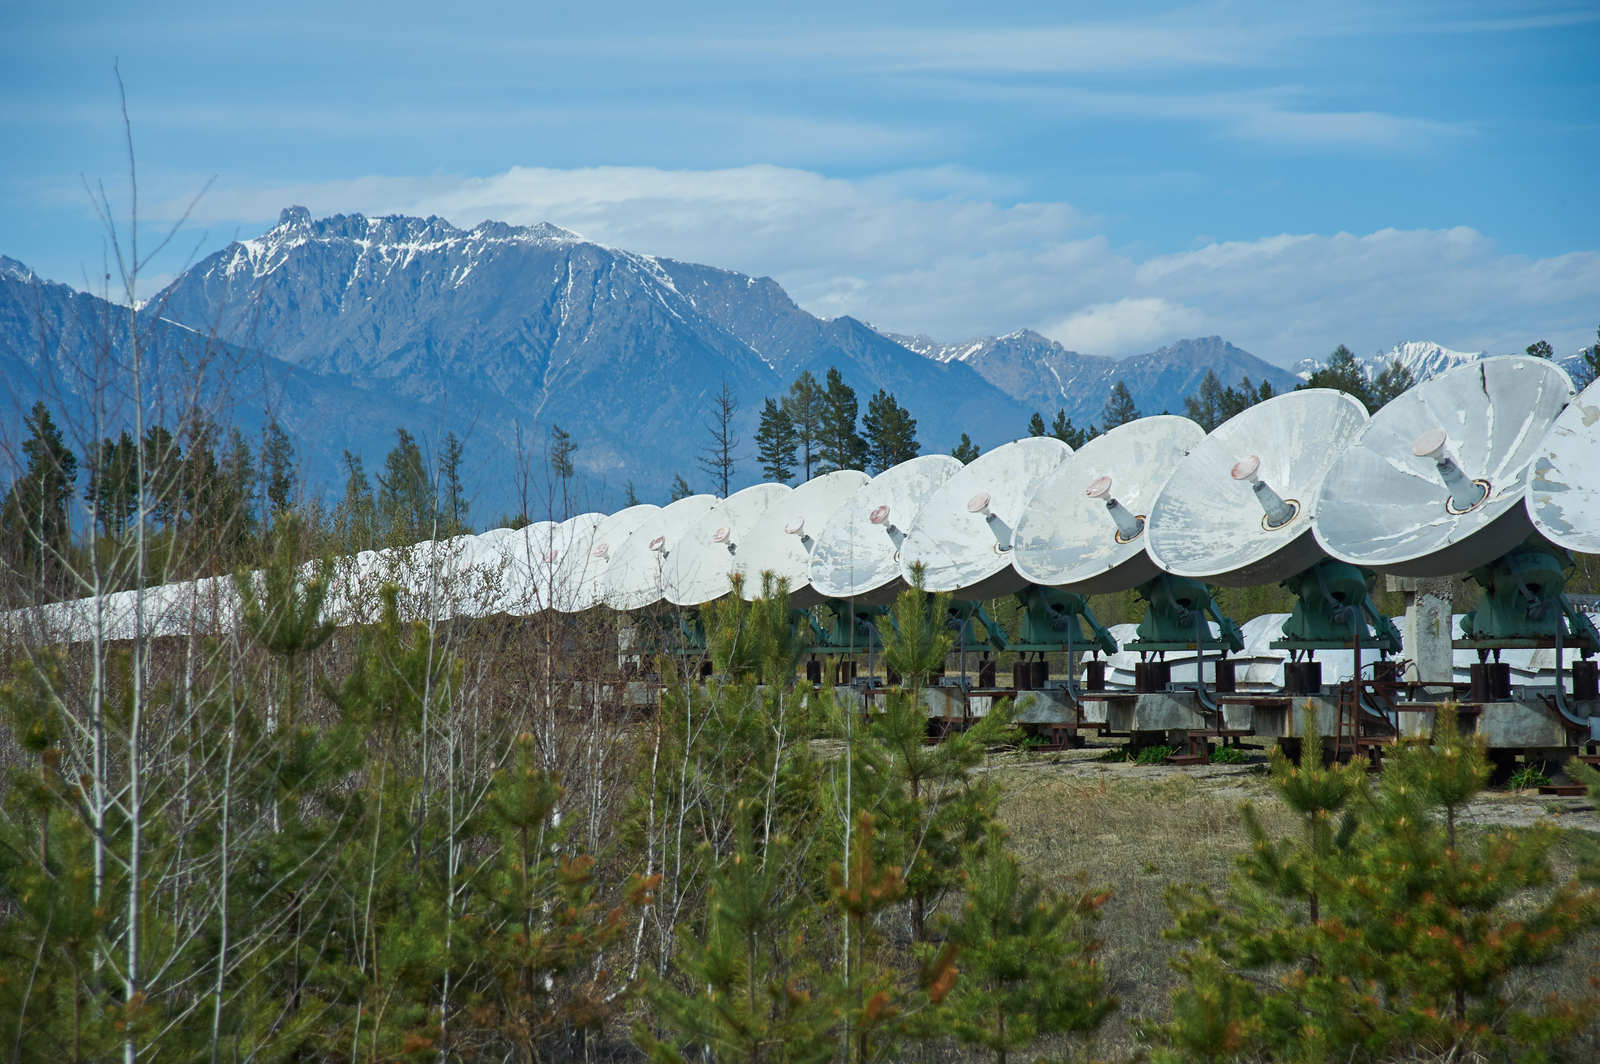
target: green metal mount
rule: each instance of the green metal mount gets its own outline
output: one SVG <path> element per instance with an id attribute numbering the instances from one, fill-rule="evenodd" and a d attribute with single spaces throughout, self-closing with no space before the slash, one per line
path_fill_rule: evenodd
<path id="1" fill-rule="evenodd" d="M 1485 591 L 1478 608 L 1462 617 L 1463 641 L 1479 647 L 1538 644 L 1545 645 L 1557 640 L 1588 658 L 1600 650 L 1600 637 L 1586 615 L 1572 606 L 1562 591 L 1573 564 L 1570 553 L 1534 535 L 1510 552 L 1469 574 Z"/>
<path id="2" fill-rule="evenodd" d="M 706 648 L 706 638 L 703 619 L 700 610 L 696 607 L 684 607 L 677 610 L 677 638 L 678 644 L 675 648 L 676 652 L 682 654 L 692 654 L 703 653 Z"/>
<path id="3" fill-rule="evenodd" d="M 881 651 L 882 644 L 875 622 L 875 618 L 890 616 L 889 608 L 885 606 L 865 605 L 842 599 L 828 599 L 823 602 L 824 625 L 812 625 L 818 639 L 811 649 L 814 653 L 833 654 L 855 654 Z"/>
<path id="4" fill-rule="evenodd" d="M 952 647 L 952 652 L 968 651 L 1007 650 L 1008 641 L 1005 631 L 985 610 L 981 601 L 952 599 L 947 608 L 947 625 L 957 633 L 958 643 Z M 978 624 L 984 629 L 985 638 L 980 641 L 977 631 Z M 960 641 L 964 634 L 966 641 L 965 646 Z M 967 624 L 972 620 L 977 624 Z"/>
<path id="5" fill-rule="evenodd" d="M 1280 584 L 1297 597 L 1291 615 L 1282 626 L 1282 638 L 1273 640 L 1270 645 L 1273 649 L 1304 650 L 1347 648 L 1358 635 L 1361 644 L 1371 646 L 1386 654 L 1400 652 L 1401 634 L 1371 600 L 1367 572 L 1355 566 L 1332 559 L 1325 559 Z"/>
<path id="6" fill-rule="evenodd" d="M 1125 644 L 1125 650 L 1146 651 L 1188 650 L 1196 648 L 1196 635 L 1202 633 L 1210 646 L 1209 631 L 1201 627 L 1208 616 L 1217 622 L 1219 631 L 1216 646 L 1237 652 L 1243 649 L 1243 637 L 1238 625 L 1221 614 L 1205 584 L 1196 580 L 1163 573 L 1138 587 L 1137 592 L 1148 604 L 1145 615 L 1137 627 L 1136 639 Z"/>
<path id="7" fill-rule="evenodd" d="M 1014 595 L 1023 610 L 1018 633 L 1019 639 L 1010 645 L 1010 649 L 1027 652 L 1051 652 L 1066 649 L 1089 651 L 1094 649 L 1109 655 L 1118 652 L 1114 636 L 1096 619 L 1084 596 L 1051 588 L 1031 585 Z"/>

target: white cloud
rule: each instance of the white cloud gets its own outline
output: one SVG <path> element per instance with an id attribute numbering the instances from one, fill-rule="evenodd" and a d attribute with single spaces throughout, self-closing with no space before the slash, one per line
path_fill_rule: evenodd
<path id="1" fill-rule="evenodd" d="M 1266 358 L 1284 363 L 1346 343 L 1365 354 L 1404 339 L 1432 339 L 1461 350 L 1513 351 L 1542 336 L 1564 351 L 1592 341 L 1600 282 L 1600 252 L 1585 250 L 1539 259 L 1502 252 L 1490 238 L 1468 227 L 1325 234 L 1277 234 L 1156 255 L 1132 256 L 1096 231 L 1096 218 L 1064 202 L 1008 202 L 996 181 L 953 168 L 848 179 L 765 165 L 710 170 L 604 167 L 565 170 L 521 167 L 483 178 L 367 178 L 344 182 L 215 190 L 201 206 L 210 221 L 268 225 L 282 206 L 302 202 L 318 215 L 337 212 L 438 214 L 465 228 L 489 218 L 525 224 L 547 219 L 609 245 L 775 277 L 803 307 L 826 316 L 851 314 L 886 329 L 955 339 L 1031 326 L 1093 354 L 1134 354 L 1183 336 L 1217 333 Z"/>
<path id="2" fill-rule="evenodd" d="M 1180 336 L 1190 335 L 1205 324 L 1205 317 L 1192 308 L 1175 304 L 1161 297 L 1147 296 L 1122 298 L 1113 302 L 1095 304 L 1076 310 L 1067 318 L 1041 331 L 1072 349 L 1089 352 L 1140 350 L 1151 349 Z"/>

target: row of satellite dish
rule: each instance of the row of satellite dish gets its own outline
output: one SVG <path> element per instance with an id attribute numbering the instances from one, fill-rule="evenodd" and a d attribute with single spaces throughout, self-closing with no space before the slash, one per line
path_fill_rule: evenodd
<path id="1" fill-rule="evenodd" d="M 1090 595 L 1136 587 L 1162 572 L 1230 587 L 1282 581 L 1327 557 L 1398 576 L 1444 576 L 1468 571 L 1504 555 L 1536 530 L 1562 548 L 1600 553 L 1600 389 L 1592 385 L 1577 401 L 1568 374 L 1550 361 L 1511 355 L 1468 364 L 1411 389 L 1372 416 L 1350 395 L 1320 388 L 1289 392 L 1245 410 L 1208 434 L 1187 418 L 1164 415 L 1139 419 L 1102 434 L 1077 451 L 1050 436 L 1024 439 L 996 448 L 965 466 L 944 454 L 914 458 L 872 477 L 853 471 L 829 473 L 793 489 L 768 482 L 719 500 L 698 495 L 661 508 L 633 507 L 611 516 L 585 515 L 558 526 L 552 539 L 562 551 L 551 602 L 558 608 L 584 609 L 599 603 L 630 611 L 658 601 L 692 607 L 728 594 L 730 574 L 744 574 L 744 594 L 759 595 L 762 571 L 785 578 L 797 605 L 826 598 L 884 602 L 906 586 L 920 564 L 925 588 L 983 600 L 1036 585 Z"/>
<path id="2" fill-rule="evenodd" d="M 459 605 L 458 613 L 581 611 L 602 605 L 629 612 L 659 603 L 696 607 L 728 594 L 736 573 L 748 598 L 760 595 L 763 572 L 785 580 L 796 607 L 834 598 L 872 604 L 890 601 L 921 567 L 924 587 L 968 599 L 989 599 L 1034 585 L 1088 595 L 1134 588 L 1164 573 L 1229 587 L 1284 581 L 1327 557 L 1392 575 L 1443 576 L 1466 572 L 1506 554 L 1536 530 L 1559 547 L 1600 554 L 1600 383 L 1576 397 L 1568 374 L 1548 360 L 1506 355 L 1461 366 L 1408 390 L 1372 416 L 1348 394 L 1320 388 L 1285 393 L 1245 410 L 1208 433 L 1184 417 L 1161 415 L 1129 421 L 1075 450 L 1052 437 L 1026 438 L 998 447 L 965 465 L 946 454 L 916 457 L 872 477 L 858 471 L 833 471 L 798 486 L 759 483 L 722 499 L 698 494 L 661 507 L 642 505 L 408 548 L 409 556 L 442 553 L 452 573 L 498 568 L 517 574 L 493 602 Z M 384 571 L 387 552 L 366 552 L 342 564 L 356 573 Z"/>

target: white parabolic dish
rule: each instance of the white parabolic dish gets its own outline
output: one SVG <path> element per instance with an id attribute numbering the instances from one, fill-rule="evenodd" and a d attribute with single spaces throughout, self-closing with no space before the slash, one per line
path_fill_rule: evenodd
<path id="1" fill-rule="evenodd" d="M 839 470 L 818 476 L 794 489 L 782 502 L 759 517 L 740 545 L 747 573 L 745 596 L 753 598 L 761 592 L 759 574 L 770 571 L 776 578 L 788 580 L 790 604 L 796 608 L 815 604 L 821 598 L 810 586 L 809 564 L 811 547 L 830 517 L 870 479 L 866 473 L 855 470 Z"/>
<path id="2" fill-rule="evenodd" d="M 556 608 L 565 612 L 580 612 L 600 604 L 603 600 L 606 584 L 606 577 L 613 551 L 619 547 L 636 528 L 660 511 L 660 507 L 650 504 L 639 504 L 624 509 L 604 518 L 593 531 L 588 551 L 568 550 L 560 560 L 555 585 L 571 590 L 571 599 L 555 601 Z"/>
<path id="3" fill-rule="evenodd" d="M 748 548 L 757 537 L 756 529 L 764 519 L 785 513 L 793 489 L 784 484 L 768 482 L 748 486 L 714 505 L 689 527 L 666 563 L 664 595 L 671 604 L 696 607 L 730 594 L 733 575 L 744 576 L 743 598 L 760 597 L 760 575 L 750 569 Z"/>
<path id="4" fill-rule="evenodd" d="M 532 615 L 546 608 L 545 590 L 551 564 L 545 560 L 553 544 L 553 538 L 559 522 L 539 521 L 528 525 L 499 541 L 499 546 L 507 560 L 499 611 L 514 616 Z"/>
<path id="5" fill-rule="evenodd" d="M 1113 498 L 1137 526 L 1147 520 L 1150 506 L 1185 455 L 1205 437 L 1204 429 L 1186 417 L 1158 415 L 1129 422 L 1089 441 L 1035 489 L 1019 520 L 1013 564 L 1020 575 L 1031 583 L 1060 588 L 1082 594 L 1097 594 L 1133 588 L 1155 577 L 1159 570 L 1147 553 L 1143 529 L 1131 535 L 1123 534 L 1106 505 Z M 1091 495 L 1088 489 L 1103 477 L 1108 479 L 1101 494 Z"/>
<path id="6" fill-rule="evenodd" d="M 604 588 L 604 602 L 616 610 L 636 610 L 655 604 L 664 597 L 664 566 L 686 531 L 718 501 L 714 495 L 700 494 L 677 500 L 650 516 L 617 547 L 612 548 Z"/>
<path id="7" fill-rule="evenodd" d="M 1331 556 L 1347 562 L 1403 576 L 1445 576 L 1469 571 L 1504 554 L 1528 536 L 1534 527 L 1523 504 L 1526 474 L 1550 425 L 1574 394 L 1569 376 L 1551 361 L 1523 356 L 1502 356 L 1465 364 L 1407 390 L 1377 413 L 1353 446 L 1341 456 L 1325 482 L 1315 521 L 1316 537 Z M 1461 483 L 1477 493 L 1458 505 L 1438 465 L 1443 458 L 1461 472 Z"/>
<path id="8" fill-rule="evenodd" d="M 831 517 L 816 539 L 810 558 L 811 585 L 824 598 L 855 599 L 871 604 L 888 603 L 904 588 L 898 557 L 900 545 L 923 501 L 963 467 L 961 462 L 950 455 L 926 455 L 903 462 L 877 475 L 859 489 Z"/>
<path id="9" fill-rule="evenodd" d="M 582 585 L 587 574 L 586 560 L 592 547 L 594 534 L 606 517 L 603 513 L 589 512 L 566 519 L 551 533 L 551 546 L 543 556 L 547 578 L 545 607 L 570 613 L 583 594 Z M 569 555 L 578 555 L 576 560 L 568 564 Z"/>
<path id="10" fill-rule="evenodd" d="M 1220 425 L 1194 446 L 1174 470 L 1152 506 L 1145 535 L 1149 556 L 1166 572 L 1228 586 L 1250 586 L 1280 581 L 1313 565 L 1323 554 L 1312 535 L 1312 520 L 1323 483 L 1340 454 L 1350 447 L 1369 420 L 1364 405 L 1344 392 L 1320 388 L 1288 392 L 1248 408 Z"/>
<path id="11" fill-rule="evenodd" d="M 908 584 L 912 580 L 912 565 L 921 564 L 926 590 L 953 593 L 964 599 L 989 599 L 1022 589 L 1028 582 L 1012 567 L 1014 531 L 1035 488 L 1070 458 L 1072 447 L 1052 436 L 1018 439 L 981 455 L 942 483 L 920 507 L 900 551 L 901 576 Z"/>
<path id="12" fill-rule="evenodd" d="M 1537 530 L 1557 545 L 1580 553 L 1600 553 L 1600 381 L 1589 384 L 1556 418 L 1540 447 L 1529 474 L 1525 505 Z"/>

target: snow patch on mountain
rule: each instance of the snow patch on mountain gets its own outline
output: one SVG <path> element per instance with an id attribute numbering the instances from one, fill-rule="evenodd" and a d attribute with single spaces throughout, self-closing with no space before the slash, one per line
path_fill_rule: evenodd
<path id="1" fill-rule="evenodd" d="M 1486 356 L 1486 352 L 1464 352 L 1451 349 L 1431 341 L 1403 341 L 1387 350 L 1356 360 L 1369 380 L 1376 378 L 1390 363 L 1398 361 L 1418 382 L 1439 375 L 1456 366 L 1475 361 Z M 1303 381 L 1325 365 L 1325 360 L 1302 359 L 1294 367 L 1294 374 Z"/>

